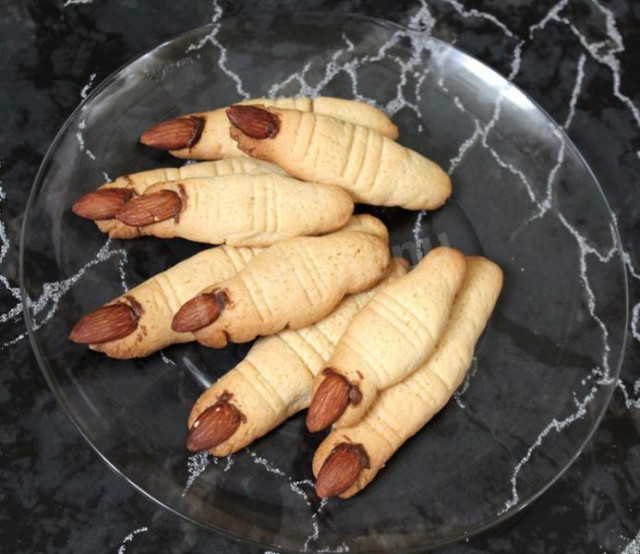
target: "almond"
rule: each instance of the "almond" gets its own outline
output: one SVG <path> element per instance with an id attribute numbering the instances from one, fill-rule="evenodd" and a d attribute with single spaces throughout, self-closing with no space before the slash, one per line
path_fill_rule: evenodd
<path id="1" fill-rule="evenodd" d="M 73 213 L 84 218 L 96 221 L 112 219 L 133 196 L 133 191 L 123 188 L 103 188 L 84 195 L 75 202 L 72 208 Z"/>
<path id="2" fill-rule="evenodd" d="M 313 398 L 308 412 L 306 421 L 307 427 L 310 432 L 317 432 L 334 423 L 346 409 L 349 403 L 350 391 L 351 388 L 349 382 L 342 376 L 330 370 L 325 370 L 325 377 L 316 392 Z"/>
<path id="3" fill-rule="evenodd" d="M 362 469 L 369 467 L 369 459 L 364 447 L 359 444 L 339 443 L 331 452 L 323 464 L 318 474 L 315 487 L 317 495 L 322 498 L 328 498 L 339 495 L 345 491 L 355 483 Z"/>
<path id="4" fill-rule="evenodd" d="M 213 292 L 211 293 L 204 293 L 197 296 L 190 300 L 181 307 L 175 315 L 172 321 L 172 329 L 177 332 L 193 332 L 209 325 L 217 320 L 225 306 L 226 295 L 219 293 Z"/>
<path id="5" fill-rule="evenodd" d="M 222 400 L 208 408 L 201 413 L 190 428 L 187 437 L 187 449 L 193 452 L 197 452 L 214 448 L 232 436 L 238 428 L 242 420 L 242 415 L 236 407 L 224 400 Z"/>
<path id="6" fill-rule="evenodd" d="M 116 303 L 102 307 L 80 319 L 72 329 L 69 336 L 70 340 L 77 343 L 90 344 L 99 344 L 123 338 L 129 335 L 137 328 L 138 324 L 139 316 L 133 308 L 123 303 Z"/>
<path id="7" fill-rule="evenodd" d="M 141 136 L 140 141 L 144 145 L 163 150 L 176 150 L 186 148 L 190 148 L 198 142 L 204 129 L 205 119 L 197 116 L 187 116 L 178 118 L 160 123 L 149 128 L 144 131 Z"/>
<path id="8" fill-rule="evenodd" d="M 279 133 L 280 122 L 277 115 L 263 108 L 252 106 L 237 105 L 231 107 L 226 110 L 227 116 L 232 125 L 249 137 L 256 139 L 266 139 L 275 137 Z"/>
<path id="9" fill-rule="evenodd" d="M 116 214 L 116 218 L 123 223 L 130 226 L 141 226 L 148 225 L 172 218 L 177 217 L 182 208 L 182 199 L 176 192 L 169 190 L 162 190 L 155 192 L 141 195 L 124 204 L 120 211 Z"/>

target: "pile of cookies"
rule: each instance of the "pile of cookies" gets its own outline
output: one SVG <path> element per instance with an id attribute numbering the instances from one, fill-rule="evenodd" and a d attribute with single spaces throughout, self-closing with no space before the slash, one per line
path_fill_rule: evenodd
<path id="1" fill-rule="evenodd" d="M 115 358 L 144 357 L 170 345 L 194 341 L 213 348 L 256 340 L 246 358 L 204 392 L 196 402 L 188 420 L 187 449 L 226 456 L 243 448 L 307 407 L 307 427 L 312 433 L 333 426 L 312 460 L 318 496 L 348 498 L 366 486 L 398 448 L 448 402 L 471 364 L 475 344 L 486 324 L 502 287 L 502 272 L 492 261 L 443 247 L 432 250 L 411 272 L 403 259 L 390 259 L 387 228 L 371 215 L 353 215 L 354 203 L 428 211 L 442 206 L 452 191 L 449 177 L 437 164 L 396 142 L 398 129 L 383 112 L 365 103 L 334 98 L 252 99 L 223 109 L 187 115 L 150 127 L 141 135 L 142 144 L 169 151 L 176 157 L 211 161 L 126 175 L 83 196 L 72 206 L 75 214 L 93 221 L 112 238 L 127 239 L 148 235 L 160 238 L 178 237 L 218 246 L 203 251 L 157 275 L 82 318 L 71 330 L 70 339 Z"/>

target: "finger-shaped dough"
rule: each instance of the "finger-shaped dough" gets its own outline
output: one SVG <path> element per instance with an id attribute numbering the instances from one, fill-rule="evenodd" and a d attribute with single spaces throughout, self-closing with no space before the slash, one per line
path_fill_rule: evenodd
<path id="1" fill-rule="evenodd" d="M 214 456 L 226 456 L 239 450 L 278 426 L 294 414 L 308 407 L 310 401 L 313 378 L 328 360 L 350 321 L 379 288 L 406 273 L 408 264 L 401 258 L 391 261 L 389 276 L 374 288 L 345 298 L 332 313 L 316 323 L 297 331 L 285 330 L 275 335 L 258 339 L 243 361 L 222 377 L 202 394 L 193 407 L 188 421 L 189 433 L 187 443 L 188 448 L 193 451 L 208 449 Z"/>
<path id="2" fill-rule="evenodd" d="M 308 326 L 329 314 L 345 295 L 367 290 L 382 278 L 389 262 L 388 239 L 385 226 L 373 216 L 361 215 L 351 219 L 357 221 L 356 230 L 351 230 L 349 224 L 341 231 L 318 237 L 300 237 L 277 243 L 255 258 L 247 267 L 232 278 L 209 287 L 181 308 L 174 318 L 173 327 L 179 331 L 192 331 L 201 344 L 217 348 L 224 347 L 229 341 L 238 343 L 252 340 L 259 335 L 271 335 L 286 328 L 297 329 Z M 361 230 L 363 223 L 367 224 L 369 233 Z"/>
<path id="3" fill-rule="evenodd" d="M 197 178 L 157 183 L 147 188 L 145 193 L 124 204 L 116 216 L 123 223 L 139 227 L 140 234 L 166 238 L 181 237 L 189 240 L 211 244 L 227 244 L 233 246 L 268 246 L 276 242 L 299 236 L 327 233 L 342 227 L 353 213 L 353 202 L 348 193 L 339 187 L 306 183 L 279 174 L 248 175 L 239 174 L 213 178 Z"/>
<path id="4" fill-rule="evenodd" d="M 325 370 L 315 378 L 313 399 L 307 417 L 309 431 L 316 432 L 334 423 L 336 427 L 350 427 L 362 419 L 379 392 L 401 381 L 416 369 L 431 355 L 447 322 L 454 299 L 464 279 L 466 262 L 463 254 L 452 248 L 440 247 L 431 251 L 410 273 L 379 292 L 353 321 L 343 336 Z"/>
<path id="5" fill-rule="evenodd" d="M 189 114 L 154 126 L 146 130 L 141 137 L 141 143 L 154 147 L 171 151 L 172 155 L 181 158 L 209 160 L 243 155 L 229 135 L 229 123 L 225 113 L 226 107 L 211 111 Z M 235 105 L 256 105 L 271 106 L 307 112 L 322 113 L 346 121 L 365 126 L 393 139 L 398 138 L 398 129 L 382 111 L 364 102 L 327 97 L 320 97 L 313 99 L 303 97 L 274 99 L 256 98 L 243 101 Z"/>
<path id="6" fill-rule="evenodd" d="M 394 140 L 398 138 L 399 134 L 397 127 L 383 111 L 365 102 L 360 101 L 348 100 L 332 97 L 325 97 L 321 96 L 316 98 L 312 102 L 312 109 L 303 111 L 307 111 L 331 117 L 360 126 L 366 127 L 389 138 Z M 274 107 L 286 109 L 300 109 L 298 108 L 290 108 L 284 105 Z"/>
<path id="7" fill-rule="evenodd" d="M 143 194 L 147 188 L 155 183 L 169 181 L 202 177 L 215 177 L 238 174 L 259 175 L 270 173 L 284 174 L 285 172 L 273 164 L 245 157 L 237 157 L 223 160 L 190 164 L 179 168 L 161 168 L 122 176 L 109 183 L 105 183 L 96 190 L 85 195 L 76 202 L 72 209 L 77 215 L 93 220 L 101 231 L 109 234 L 111 238 L 131 239 L 140 236 L 140 232 L 138 228 L 126 225 L 115 219 L 115 215 L 127 201 L 136 196 Z"/>
<path id="8" fill-rule="evenodd" d="M 290 174 L 303 180 L 340 185 L 349 191 L 356 202 L 382 206 L 398 206 L 410 209 L 434 209 L 440 207 L 451 194 L 451 179 L 436 163 L 371 129 L 319 114 L 274 108 L 265 109 L 254 106 L 234 106 L 227 111 L 232 125 L 231 136 L 237 141 L 240 149 L 254 157 L 275 163 Z"/>
<path id="9" fill-rule="evenodd" d="M 179 333 L 172 330 L 171 321 L 180 306 L 212 282 L 224 281 L 237 273 L 261 250 L 250 248 L 234 248 L 222 246 L 205 250 L 154 276 L 80 320 L 71 332 L 70 338 L 76 342 L 87 343 L 93 349 L 114 358 L 126 359 L 146 356 L 170 345 L 196 340 L 192 333 Z M 95 341 L 107 339 L 100 344 Z"/>
<path id="10" fill-rule="evenodd" d="M 313 462 L 313 473 L 318 478 L 317 491 L 320 496 L 338 496 L 348 498 L 365 487 L 405 441 L 417 432 L 440 410 L 444 407 L 463 380 L 472 360 L 475 345 L 487 323 L 502 288 L 503 276 L 499 267 L 483 257 L 468 257 L 465 280 L 452 309 L 450 319 L 434 353 L 429 360 L 405 380 L 383 391 L 365 417 L 353 427 L 333 430 L 317 449 Z M 350 470 L 358 459 L 362 463 L 357 471 Z M 345 477 L 344 468 L 350 473 L 351 483 Z"/>

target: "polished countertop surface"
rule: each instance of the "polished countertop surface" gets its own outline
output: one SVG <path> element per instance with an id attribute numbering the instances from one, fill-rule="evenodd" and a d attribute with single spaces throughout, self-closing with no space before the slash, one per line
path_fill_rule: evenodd
<path id="1" fill-rule="evenodd" d="M 13 553 L 60 552 L 76 554 L 88 552 L 265 553 L 255 547 L 239 544 L 188 523 L 143 496 L 106 466 L 79 434 L 49 390 L 32 353 L 22 317 L 18 270 L 20 229 L 29 191 L 45 152 L 63 122 L 95 86 L 130 59 L 181 32 L 228 17 L 265 11 L 313 10 L 363 14 L 402 23 L 447 41 L 489 65 L 523 89 L 564 128 L 599 179 L 617 222 L 629 284 L 629 336 L 621 377 L 601 426 L 577 461 L 543 496 L 502 525 L 462 542 L 437 550 L 442 553 L 571 552 L 640 554 L 640 79 L 640 3 L 617 1 L 501 2 L 460 0 L 372 2 L 352 0 L 211 2 L 128 0 L 7 0 L 0 5 L 1 67 L 0 107 L 4 124 L 0 132 L 0 447 L 0 550 Z M 53 311 L 64 290 L 54 288 L 41 298 Z M 554 419 L 542 433 L 561 433 L 564 426 Z M 561 420 L 568 423 L 581 416 L 578 407 Z M 526 472 L 526 456 L 532 445 L 523 445 L 522 466 Z M 604 256 L 585 245 L 587 256 Z"/>

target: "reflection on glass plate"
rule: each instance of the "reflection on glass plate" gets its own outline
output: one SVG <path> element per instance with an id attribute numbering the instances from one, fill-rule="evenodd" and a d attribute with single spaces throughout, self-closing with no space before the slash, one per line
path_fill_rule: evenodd
<path id="1" fill-rule="evenodd" d="M 25 220 L 22 247 L 22 285 L 32 343 L 49 384 L 81 432 L 112 467 L 157 502 L 206 527 L 279 550 L 368 551 L 420 549 L 464 537 L 505 518 L 530 502 L 567 468 L 595 429 L 613 390 L 625 341 L 626 283 L 614 223 L 594 176 L 567 137 L 531 100 L 496 73 L 447 44 L 392 25 L 361 18 L 326 15 L 280 15 L 276 18 L 229 20 L 185 34 L 140 57 L 104 82 L 69 119 L 52 145 L 36 181 Z M 397 209 L 373 209 L 390 227 L 394 252 L 415 261 L 432 246 L 447 244 L 494 259 L 505 271 L 505 288 L 466 382 L 449 405 L 393 458 L 371 486 L 351 500 L 321 503 L 313 493 L 310 463 L 320 437 L 307 435 L 300 415 L 229 460 L 188 455 L 184 447 L 187 414 L 202 388 L 236 364 L 247 350 L 246 344 L 215 352 L 193 345 L 177 346 L 143 360 L 115 361 L 68 342 L 68 330 L 80 316 L 203 247 L 180 240 L 107 241 L 92 225 L 69 212 L 73 201 L 105 180 L 128 172 L 181 163 L 165 154 L 154 153 L 135 144 L 146 126 L 188 112 L 223 106 L 249 96 L 303 94 L 360 98 L 387 109 L 401 129 L 401 142 L 434 159 L 453 174 L 454 196 L 443 209 L 426 215 Z"/>

